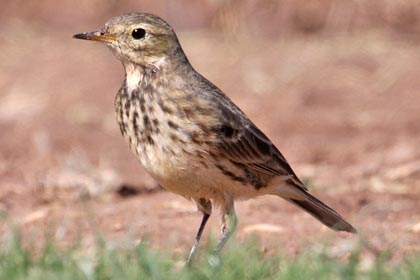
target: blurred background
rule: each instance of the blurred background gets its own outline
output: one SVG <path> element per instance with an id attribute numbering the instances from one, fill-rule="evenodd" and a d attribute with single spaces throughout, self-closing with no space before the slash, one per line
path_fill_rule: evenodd
<path id="1" fill-rule="evenodd" d="M 365 241 L 364 254 L 367 263 L 386 249 L 393 248 L 393 257 L 398 258 L 420 251 L 420 78 L 420 6 L 416 0 L 397 1 L 285 0 L 273 1 L 240 0 L 174 1 L 99 1 L 41 0 L 37 1 L 2 0 L 0 6 L 0 209 L 4 217 L 0 229 L 4 238 L 12 226 L 20 226 L 29 240 L 39 240 L 48 230 L 63 244 L 79 239 L 87 250 L 94 245 L 92 222 L 113 242 L 138 242 L 147 236 L 153 247 L 186 250 L 192 242 L 201 218 L 192 202 L 164 191 L 149 177 L 131 154 L 120 133 L 115 120 L 113 105 L 115 95 L 123 79 L 123 67 L 103 45 L 71 39 L 73 34 L 96 30 L 110 18 L 125 12 L 150 12 L 162 17 L 173 26 L 189 59 L 195 68 L 229 95 L 276 144 L 313 192 L 344 215 L 360 232 L 360 238 Z M 359 242 L 359 238 L 329 231 L 308 215 L 275 198 L 265 197 L 237 204 L 239 221 L 237 239 L 257 233 L 266 249 L 273 244 L 281 245 L 287 253 L 295 254 L 327 237 L 333 254 L 344 256 Z M 206 232 L 219 232 L 219 218 L 216 214 Z"/>

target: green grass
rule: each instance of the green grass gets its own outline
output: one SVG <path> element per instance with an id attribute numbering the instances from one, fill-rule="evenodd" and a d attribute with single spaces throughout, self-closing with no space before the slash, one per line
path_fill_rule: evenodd
<path id="1" fill-rule="evenodd" d="M 27 280 L 38 279 L 44 280 L 55 279 L 65 280 L 72 279 L 204 279 L 342 279 L 420 279 L 420 255 L 416 258 L 400 263 L 392 263 L 385 258 L 379 258 L 369 270 L 361 270 L 359 249 L 355 251 L 346 262 L 332 259 L 321 253 L 308 253 L 294 258 L 283 256 L 279 253 L 266 257 L 258 248 L 256 242 L 250 241 L 240 244 L 233 241 L 219 257 L 213 256 L 209 249 L 201 248 L 201 252 L 191 267 L 184 267 L 183 262 L 184 254 L 166 253 L 158 253 L 150 248 L 144 243 L 129 249 L 111 248 L 109 244 L 102 240 L 98 241 L 96 250 L 92 253 L 87 253 L 76 247 L 63 249 L 55 245 L 51 242 L 45 246 L 43 250 L 35 253 L 29 249 L 24 249 L 19 238 L 15 237 L 12 241 L 0 249 L 0 279 L 23 279 Z"/>

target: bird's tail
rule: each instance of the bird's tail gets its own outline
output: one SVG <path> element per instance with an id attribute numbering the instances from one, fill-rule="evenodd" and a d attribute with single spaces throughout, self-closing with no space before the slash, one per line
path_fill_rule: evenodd
<path id="1" fill-rule="evenodd" d="M 353 233 L 357 233 L 356 229 L 349 223 L 342 218 L 337 212 L 303 189 L 299 189 L 294 186 L 288 186 L 294 189 L 294 194 L 291 198 L 290 196 L 286 197 L 283 195 L 279 195 L 283 198 L 291 202 L 306 211 L 325 225 L 332 229 L 336 231 L 344 231 Z"/>

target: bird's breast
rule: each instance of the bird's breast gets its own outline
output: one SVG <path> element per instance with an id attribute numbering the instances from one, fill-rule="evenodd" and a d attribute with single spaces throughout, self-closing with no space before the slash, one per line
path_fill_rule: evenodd
<path id="1" fill-rule="evenodd" d="M 194 137 L 200 134 L 197 123 L 184 117 L 173 103 L 166 101 L 161 95 L 160 97 L 154 92 L 150 92 L 146 90 L 128 93 L 122 88 L 117 96 L 115 104 L 117 119 L 121 132 L 130 147 L 132 151 L 148 172 L 157 180 L 162 184 L 164 182 L 181 180 L 181 177 L 188 177 L 194 168 L 194 166 L 198 166 L 205 162 L 205 158 L 208 153 L 204 146 L 198 145 L 192 141 Z"/>

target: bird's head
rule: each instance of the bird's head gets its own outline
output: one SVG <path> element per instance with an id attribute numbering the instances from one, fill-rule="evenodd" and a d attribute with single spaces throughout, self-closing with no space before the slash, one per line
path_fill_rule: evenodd
<path id="1" fill-rule="evenodd" d="M 120 60 L 125 64 L 132 64 L 144 66 L 153 65 L 159 68 L 163 64 L 168 63 L 168 60 L 185 57 L 175 33 L 169 24 L 160 18 L 151 14 L 139 13 L 131 13 L 115 17 L 109 20 L 100 30 L 96 31 L 77 34 L 73 38 L 97 41 L 101 42 L 107 45 Z"/>

